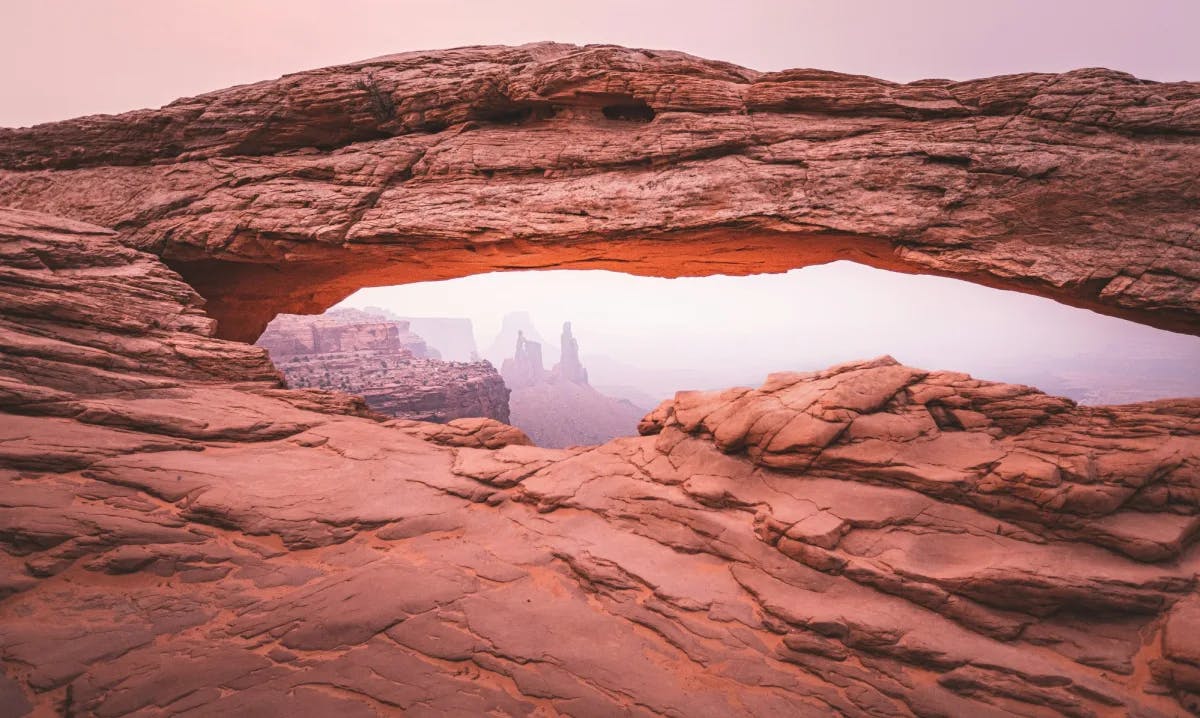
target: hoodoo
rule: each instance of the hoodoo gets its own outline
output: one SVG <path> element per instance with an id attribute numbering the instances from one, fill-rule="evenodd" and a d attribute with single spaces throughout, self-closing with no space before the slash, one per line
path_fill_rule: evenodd
<path id="1" fill-rule="evenodd" d="M 561 360 L 554 368 L 554 374 L 562 380 L 576 384 L 588 384 L 588 374 L 580 361 L 578 343 L 572 333 L 570 321 L 563 324 L 561 339 Z"/>
<path id="2" fill-rule="evenodd" d="M 276 314 L 321 312 L 357 288 L 516 268 L 587 267 L 666 276 L 775 271 L 839 258 L 1029 292 L 1179 332 L 1200 333 L 1200 84 L 1147 82 L 1109 69 L 903 84 L 815 70 L 764 73 L 673 52 L 542 44 L 401 54 L 178 100 L 162 109 L 0 130 L 0 648 L 0 715 L 214 715 L 1171 716 L 1200 712 L 1200 398 L 1090 408 L 1025 387 L 906 366 L 887 357 L 771 377 L 761 387 L 679 393 L 643 418 L 640 434 L 594 446 L 543 448 L 495 419 L 460 419 L 444 424 L 380 417 L 352 394 L 288 387 L 255 340 Z M 558 372 L 574 386 L 586 376 L 568 325 Z M 375 337 L 402 351 L 401 332 Z"/>
<path id="3" fill-rule="evenodd" d="M 588 383 L 588 374 L 580 359 L 578 343 L 573 335 L 570 322 L 565 322 L 562 329 L 560 360 L 549 370 L 544 369 L 541 343 L 527 340 L 519 329 L 514 356 L 504 361 L 501 371 L 505 384 L 512 390 L 509 399 L 512 424 L 521 429 L 539 446 L 558 448 L 580 445 L 600 444 L 618 437 L 633 435 L 640 419 L 647 411 L 626 400 L 604 395 Z"/>

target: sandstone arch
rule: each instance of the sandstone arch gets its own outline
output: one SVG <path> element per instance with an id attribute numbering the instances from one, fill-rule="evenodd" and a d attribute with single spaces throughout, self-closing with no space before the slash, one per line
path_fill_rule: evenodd
<path id="1" fill-rule="evenodd" d="M 57 714 L 65 706 L 87 714 L 394 714 L 417 704 L 437 713 L 535 715 L 544 704 L 603 716 L 650 705 L 654 715 L 997 715 L 1050 712 L 1074 715 L 1175 715 L 1196 708 L 1200 557 L 1200 399 L 1178 399 L 1110 407 L 1083 407 L 1032 389 L 900 366 L 887 357 L 806 374 L 777 373 L 760 389 L 681 393 L 644 419 L 641 436 L 568 451 L 507 444 L 522 438 L 501 425 L 382 422 L 347 394 L 284 389 L 261 348 L 216 338 L 196 294 L 155 256 L 124 247 L 104 228 L 33 212 L 0 210 L 0 700 L 6 715 Z M 307 685 L 345 687 L 322 704 Z"/>
<path id="2" fill-rule="evenodd" d="M 276 312 L 318 312 L 360 286 L 452 277 L 480 271 L 533 267 L 592 267 L 662 275 L 777 271 L 843 257 L 898 271 L 939 274 L 1032 293 L 1163 328 L 1200 334 L 1200 83 L 1151 83 L 1109 70 L 1017 75 L 964 82 L 929 80 L 904 85 L 815 70 L 764 73 L 676 53 L 546 44 L 403 54 L 292 75 L 113 117 L 90 117 L 0 133 L 0 195 L 9 206 L 45 211 L 116 228 L 127 243 L 159 254 L 205 296 L 224 337 L 251 341 Z"/>
<path id="3" fill-rule="evenodd" d="M 1086 408 L 1032 389 L 900 366 L 887 357 L 808 374 L 776 374 L 762 388 L 681 394 L 644 419 L 643 435 L 571 452 L 516 445 L 501 425 L 438 427 L 379 421 L 350 395 L 285 389 L 262 349 L 219 338 L 197 295 L 162 259 L 204 293 L 225 337 L 247 337 L 274 310 L 317 309 L 354 286 L 522 266 L 608 266 L 649 273 L 764 270 L 839 257 L 1021 289 L 1197 334 L 1197 84 L 1153 85 L 1108 70 L 902 86 L 808 70 L 768 75 L 671 53 L 539 45 L 396 56 L 211 94 L 156 110 L 0 132 L 0 202 L 50 214 L 0 208 L 0 705 L 10 713 L 385 713 L 423 707 L 437 713 L 534 715 L 549 705 L 588 714 L 787 715 L 1175 715 L 1199 706 L 1200 399 Z"/>

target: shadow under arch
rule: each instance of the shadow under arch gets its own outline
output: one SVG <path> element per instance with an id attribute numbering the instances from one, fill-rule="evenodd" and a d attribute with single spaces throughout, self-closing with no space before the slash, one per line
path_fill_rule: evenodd
<path id="1" fill-rule="evenodd" d="M 506 239 L 481 243 L 429 240 L 383 244 L 305 245 L 278 261 L 166 260 L 206 301 L 206 312 L 218 322 L 218 337 L 253 343 L 277 314 L 319 314 L 360 289 L 457 278 L 486 272 L 550 269 L 602 269 L 636 275 L 669 278 L 696 276 L 776 273 L 843 260 L 900 273 L 947 277 L 1048 298 L 1063 304 L 1172 331 L 1200 336 L 1200 329 L 1188 314 L 1163 310 L 1153 313 L 1116 306 L 1098 298 L 1106 279 L 1097 280 L 1094 287 L 1069 282 L 1058 287 L 1034 278 L 1018 276 L 1001 277 L 988 272 L 939 271 L 905 258 L 903 248 L 889 240 L 852 234 L 825 232 L 806 234 L 748 228 L 719 228 L 638 236 L 584 236 L 571 240 Z"/>

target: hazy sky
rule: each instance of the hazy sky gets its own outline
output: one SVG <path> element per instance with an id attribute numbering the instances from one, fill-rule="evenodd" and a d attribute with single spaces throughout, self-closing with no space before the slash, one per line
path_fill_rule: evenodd
<path id="1" fill-rule="evenodd" d="M 1084 390 L 1095 389 L 1103 402 L 1200 394 L 1200 338 L 1167 332 L 1021 293 L 997 290 L 954 279 L 898 274 L 845 261 L 772 275 L 666 279 L 629 276 L 605 271 L 549 271 L 494 273 L 458 279 L 360 290 L 340 306 L 383 307 L 406 316 L 465 316 L 473 318 L 480 352 L 486 352 L 499 330 L 504 313 L 527 309 L 545 342 L 557 345 L 562 322 L 570 320 L 585 360 L 598 354 L 649 373 L 626 371 L 595 359 L 588 362 L 594 384 L 633 384 L 654 395 L 685 388 L 711 388 L 759 382 L 770 371 L 819 369 L 843 361 L 889 354 L 913 366 L 969 372 L 981 378 L 1027 383 L 1084 398 Z M 547 368 L 559 358 L 546 352 Z"/>
<path id="2" fill-rule="evenodd" d="M 306 69 L 410 50 L 478 44 L 514 44 L 544 40 L 675 49 L 764 70 L 816 67 L 905 81 L 926 77 L 967 78 L 1026 71 L 1057 71 L 1103 65 L 1155 80 L 1200 80 L 1200 0 L 796 0 L 576 1 L 568 0 L 390 0 L 0 0 L 0 126 L 19 126 L 83 115 L 158 106 L 177 98 Z M 727 376 L 888 353 L 916 365 L 965 369 L 1005 379 L 1041 366 L 1070 366 L 1064 355 L 1098 353 L 1134 378 L 1168 357 L 1162 376 L 1200 366 L 1200 342 L 1023 296 L 932 277 L 907 277 L 841 263 L 772 277 L 657 280 L 598 272 L 484 275 L 436 285 L 365 291 L 350 302 L 388 305 L 402 314 L 472 316 L 485 348 L 505 311 L 531 309 L 545 335 L 556 338 L 561 320 L 573 319 L 585 353 L 602 353 L 666 367 L 721 367 Z"/>
<path id="3" fill-rule="evenodd" d="M 547 40 L 681 50 L 764 70 L 817 67 L 905 81 L 927 77 L 969 78 L 1022 71 L 1060 71 L 1087 66 L 1107 66 L 1157 80 L 1200 79 L 1198 0 L 695 0 L 660 2 L 653 0 L 507 0 L 1 0 L 0 19 L 4 40 L 0 45 L 0 126 L 18 126 L 94 113 L 110 113 L 160 105 L 177 98 L 301 70 L 409 50 L 480 44 L 511 44 Z"/>
<path id="4" fill-rule="evenodd" d="M 845 261 L 778 274 L 668 279 L 630 276 L 608 271 L 566 270 L 494 273 L 457 279 L 361 290 L 338 306 L 386 307 L 403 316 L 471 316 L 481 351 L 485 351 L 501 327 L 502 316 L 513 310 L 529 310 L 543 339 L 557 345 L 562 322 L 571 321 L 584 353 L 614 353 L 649 367 L 732 363 L 739 360 L 784 368 L 789 356 L 801 363 L 892 353 L 900 360 L 934 368 L 963 368 L 978 355 L 991 365 L 1030 353 L 1048 357 L 1116 349 L 1111 344 L 1114 333 L 1132 340 L 1130 350 L 1142 351 L 1200 344 L 1200 339 L 1160 331 L 1029 295 L 992 289 L 953 279 L 898 274 Z"/>

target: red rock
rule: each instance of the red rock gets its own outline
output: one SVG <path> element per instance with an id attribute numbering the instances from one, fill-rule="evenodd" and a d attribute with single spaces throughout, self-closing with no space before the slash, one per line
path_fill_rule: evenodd
<path id="1" fill-rule="evenodd" d="M 6 204 L 118 227 L 131 243 L 163 255 L 206 297 L 225 337 L 252 341 L 276 313 L 319 313 L 357 288 L 523 267 L 589 267 L 667 276 L 774 271 L 846 258 L 889 269 L 946 275 L 1046 296 L 1178 331 L 1198 332 L 1200 263 L 1195 240 L 1200 84 L 1154 83 L 1104 69 L 904 84 L 811 69 L 764 73 L 673 52 L 544 43 L 404 54 L 306 72 L 177 101 L 163 108 L 0 131 L 0 192 Z"/>
<path id="2" fill-rule="evenodd" d="M 359 310 L 339 309 L 315 316 L 278 315 L 255 343 L 267 350 L 277 364 L 286 358 L 297 356 L 362 352 L 387 352 L 399 354 L 407 352 L 416 357 L 432 357 L 434 353 L 420 336 L 412 332 L 407 321 L 386 319 Z"/>
<path id="3" fill-rule="evenodd" d="M 385 421 L 345 394 L 285 388 L 263 350 L 220 338 L 195 289 L 208 293 L 225 336 L 251 337 L 279 309 L 319 310 L 358 286 L 519 266 L 593 266 L 665 274 L 778 269 L 840 256 L 1033 291 L 1195 333 L 1196 198 L 1183 188 L 1195 176 L 1195 84 L 1147 84 L 1108 70 L 904 85 L 815 71 L 763 74 L 671 53 L 539 45 L 391 57 L 207 95 L 152 111 L 0 132 L 4 201 L 115 225 L 121 234 L 51 215 L 0 209 L 0 707 L 11 713 L 98 715 L 543 715 L 1179 715 L 1200 707 L 1195 599 L 1200 568 L 1200 403 L 1195 398 L 1088 408 L 1023 387 L 904 367 L 885 357 L 716 393 L 682 392 L 641 421 L 644 435 L 567 451 L 533 448 L 503 425 Z"/>
<path id="4" fill-rule="evenodd" d="M 274 319 L 257 344 L 266 348 L 290 387 L 345 392 L 362 396 L 369 409 L 397 418 L 441 423 L 460 418 L 491 418 L 503 423 L 509 421 L 509 394 L 499 373 L 487 362 L 452 362 L 439 360 L 420 337 L 408 331 L 408 321 L 386 319 L 354 310 L 341 310 L 314 317 L 284 315 Z"/>
<path id="5" fill-rule="evenodd" d="M 463 418 L 452 420 L 442 424 L 399 419 L 390 421 L 385 424 L 434 443 L 446 446 L 498 449 L 511 445 L 532 445 L 532 441 L 521 431 L 515 427 L 487 418 Z"/>

